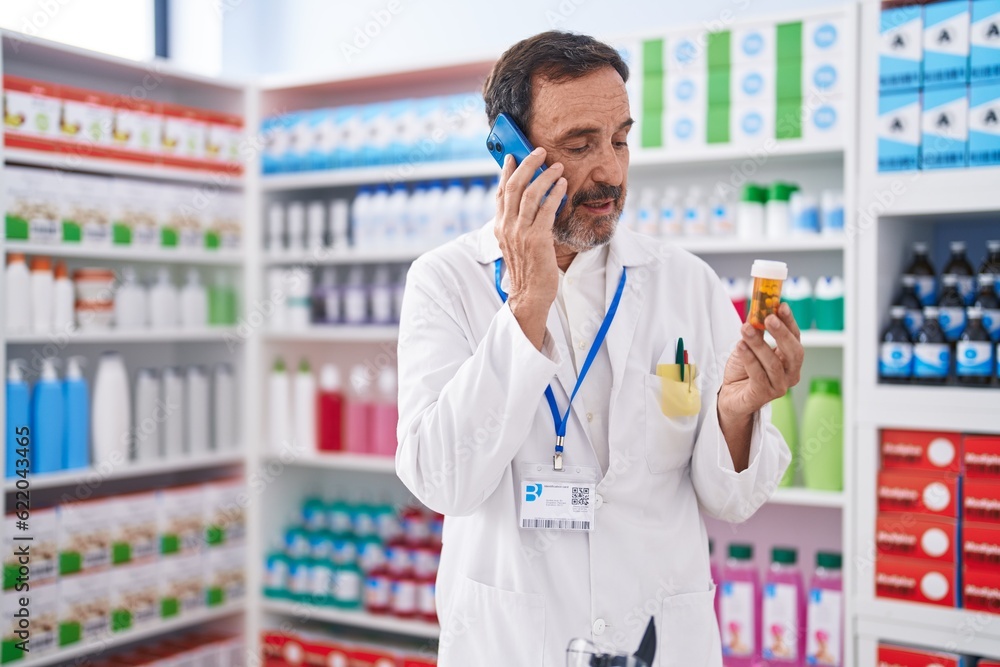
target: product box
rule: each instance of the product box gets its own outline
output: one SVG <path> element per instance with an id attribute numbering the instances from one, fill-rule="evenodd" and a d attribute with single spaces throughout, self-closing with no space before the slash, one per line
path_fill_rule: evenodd
<path id="1" fill-rule="evenodd" d="M 62 101 L 59 96 L 59 89 L 55 85 L 14 76 L 4 75 L 4 123 L 5 139 L 8 145 L 17 147 L 50 148 L 51 142 L 60 138 L 60 128 L 59 123 L 62 107 Z"/>
<path id="2" fill-rule="evenodd" d="M 965 168 L 968 164 L 969 110 L 968 87 L 963 84 L 958 86 L 923 90 L 921 153 L 921 168 L 926 169 L 951 168 Z"/>
<path id="3" fill-rule="evenodd" d="M 762 146 L 765 141 L 774 137 L 774 107 L 765 105 L 735 105 L 730 112 L 730 141 L 733 145 L 756 146 Z"/>
<path id="4" fill-rule="evenodd" d="M 776 74 L 773 64 L 766 66 L 755 66 L 740 64 L 735 64 L 731 70 L 730 92 L 733 106 L 754 105 L 765 105 L 771 108 L 772 116 L 776 98 Z"/>
<path id="5" fill-rule="evenodd" d="M 966 0 L 949 0 L 924 3 L 923 69 L 923 85 L 927 87 L 945 84 L 950 85 L 967 83 L 970 48 L 970 3 Z"/>
<path id="6" fill-rule="evenodd" d="M 962 537 L 962 562 L 965 568 L 988 569 L 995 571 L 1000 571 L 1000 525 L 971 522 L 967 522 L 963 524 Z"/>
<path id="7" fill-rule="evenodd" d="M 921 96 L 919 90 L 884 92 L 879 95 L 878 141 L 878 168 L 879 172 L 914 170 L 919 166 L 921 131 Z"/>
<path id="8" fill-rule="evenodd" d="M 709 69 L 708 52 L 709 37 L 704 30 L 668 32 L 665 42 L 665 58 L 667 72 L 705 72 Z"/>
<path id="9" fill-rule="evenodd" d="M 145 248 L 154 248 L 160 245 L 160 185 L 130 179 L 114 178 L 111 184 L 112 213 L 111 218 L 113 243 L 117 245 L 132 245 Z"/>
<path id="10" fill-rule="evenodd" d="M 840 141 L 842 135 L 843 117 L 843 97 L 833 97 L 822 101 L 806 100 L 806 106 L 803 110 L 803 120 L 802 135 L 804 139 L 811 141 L 822 141 L 827 143 Z"/>
<path id="11" fill-rule="evenodd" d="M 85 152 L 99 154 L 113 145 L 112 134 L 114 115 L 113 97 L 87 90 L 62 86 L 60 92 L 63 101 L 60 119 L 60 139 L 85 146 Z"/>
<path id="12" fill-rule="evenodd" d="M 808 100 L 822 100 L 832 97 L 842 97 L 845 93 L 843 75 L 839 60 L 826 59 L 805 60 L 802 69 L 803 85 L 802 83 L 803 96 Z"/>
<path id="13" fill-rule="evenodd" d="M 1000 164 L 1000 78 L 996 81 L 989 83 L 974 83 L 970 88 L 969 137 L 969 166 L 988 166 Z"/>
<path id="14" fill-rule="evenodd" d="M 21 240 L 43 243 L 57 243 L 63 240 L 60 199 L 54 185 L 66 178 L 48 170 L 5 166 L 3 170 L 3 184 L 6 206 L 5 217 L 6 239 Z"/>
<path id="15" fill-rule="evenodd" d="M 56 650 L 58 643 L 58 623 L 59 589 L 57 584 L 37 585 L 33 575 L 29 592 L 6 591 L 2 595 L 2 607 L 3 619 L 0 623 L 2 630 L 2 649 L 0 649 L 0 663 L 4 664 L 24 659 L 28 655 L 34 657 L 44 656 Z M 28 636 L 17 633 L 26 631 L 21 626 L 21 622 L 26 616 L 29 620 Z M 28 638 L 28 654 L 24 652 L 21 642 Z"/>
<path id="16" fill-rule="evenodd" d="M 1000 0 L 976 0 L 972 2 L 971 15 L 970 42 L 970 82 L 1000 80 Z"/>
<path id="17" fill-rule="evenodd" d="M 60 646 L 81 642 L 90 642 L 106 634 L 110 626 L 110 613 L 111 587 L 109 583 L 109 574 L 105 572 L 96 572 L 61 577 L 58 584 L 59 590 L 58 621 Z"/>
<path id="18" fill-rule="evenodd" d="M 203 485 L 191 485 L 164 489 L 156 492 L 158 499 L 160 550 L 161 555 L 172 555 L 197 553 L 201 551 L 204 541 L 205 511 L 204 507 L 205 497 Z"/>
<path id="19" fill-rule="evenodd" d="M 961 452 L 962 435 L 957 433 L 885 429 L 881 431 L 880 442 L 881 466 L 883 470 L 933 471 L 957 473 L 961 472 Z"/>
<path id="20" fill-rule="evenodd" d="M 352 649 L 347 643 L 333 640 L 327 637 L 307 633 L 301 637 L 304 664 L 331 665 L 345 664 L 354 665 L 351 661 Z M 292 655 L 286 653 L 290 659 Z"/>
<path id="21" fill-rule="evenodd" d="M 64 180 L 61 197 L 63 201 L 62 212 L 63 237 L 67 240 L 78 241 L 85 245 L 104 246 L 110 245 L 112 241 L 112 227 L 111 180 L 106 177 L 80 174 L 64 175 Z"/>
<path id="22" fill-rule="evenodd" d="M 681 150 L 701 147 L 706 144 L 705 114 L 698 115 L 676 110 L 668 110 L 665 116 L 665 125 L 666 131 L 663 142 L 665 147 Z"/>
<path id="23" fill-rule="evenodd" d="M 289 138 L 287 131 L 288 116 L 282 115 L 264 118 L 261 124 L 261 132 L 264 142 L 264 148 L 261 155 L 262 171 L 266 174 L 285 172 L 284 165 L 285 155 Z"/>
<path id="24" fill-rule="evenodd" d="M 995 568 L 987 568 L 965 567 L 963 571 L 962 590 L 962 605 L 965 609 L 995 613 L 1000 613 L 1000 572 Z"/>
<path id="25" fill-rule="evenodd" d="M 966 435 L 963 440 L 964 479 L 977 479 L 992 480 L 1000 482 L 1000 436 L 984 436 Z"/>
<path id="26" fill-rule="evenodd" d="M 843 51 L 845 42 L 844 33 L 844 19 L 842 14 L 833 14 L 825 16 L 817 16 L 804 20 L 802 24 L 802 47 L 803 59 L 807 61 L 832 59 L 836 62 L 840 62 L 840 56 Z"/>
<path id="27" fill-rule="evenodd" d="M 913 512 L 954 519 L 958 519 L 960 504 L 958 475 L 947 473 L 934 473 L 884 470 L 879 473 L 877 495 L 879 512 Z"/>
<path id="28" fill-rule="evenodd" d="M 671 73 L 665 80 L 664 85 L 665 102 L 662 108 L 674 111 L 684 111 L 690 113 L 704 113 L 708 103 L 708 78 L 704 72 L 680 72 L 675 74 Z M 656 111 L 656 106 L 645 107 Z"/>
<path id="29" fill-rule="evenodd" d="M 112 564 L 119 565 L 158 559 L 160 549 L 159 530 L 159 502 L 155 491 L 118 496 L 111 499 L 114 522 L 112 526 Z"/>
<path id="30" fill-rule="evenodd" d="M 3 530 L 3 568 L 3 590 L 14 590 L 19 582 L 22 563 L 20 555 L 26 544 L 29 562 L 27 563 L 30 589 L 52 583 L 56 580 L 57 574 L 58 534 L 58 522 L 55 508 L 31 508 L 27 531 L 20 530 L 17 526 L 19 520 L 16 513 L 6 515 Z M 29 542 L 15 538 L 29 534 L 33 539 Z M 12 494 L 12 498 L 16 503 L 16 494 Z M 10 507 L 14 508 L 13 502 Z"/>
<path id="31" fill-rule="evenodd" d="M 180 185 L 161 185 L 161 245 L 165 247 L 180 247 L 188 249 L 201 249 L 204 245 L 204 227 L 208 206 L 208 198 L 196 188 Z"/>
<path id="32" fill-rule="evenodd" d="M 880 91 L 900 90 L 915 91 L 921 84 L 921 77 L 923 54 L 923 17 L 921 5 L 894 6 L 889 3 L 883 3 L 880 25 L 879 72 Z"/>
<path id="33" fill-rule="evenodd" d="M 880 643 L 878 647 L 878 662 L 879 666 L 894 667 L 966 667 L 966 662 L 959 655 L 935 652 L 912 648 L 895 646 Z"/>
<path id="34" fill-rule="evenodd" d="M 730 59 L 734 66 L 745 66 L 756 68 L 767 69 L 773 71 L 776 58 L 776 26 L 773 22 L 755 23 L 741 23 L 734 25 L 730 33 Z"/>
<path id="35" fill-rule="evenodd" d="M 241 500 L 245 501 L 246 487 L 242 480 L 221 480 L 205 484 L 204 489 L 204 505 L 206 513 L 206 542 L 209 546 L 222 545 L 238 545 L 244 542 L 246 527 L 245 507 Z"/>
<path id="36" fill-rule="evenodd" d="M 210 248 L 221 248 L 231 250 L 237 250 L 241 247 L 243 207 L 242 198 L 239 193 L 224 191 L 214 195 L 209 210 L 210 221 L 209 219 L 205 233 L 205 247 Z"/>
<path id="37" fill-rule="evenodd" d="M 876 560 L 875 573 L 876 596 L 950 607 L 958 607 L 957 567 L 953 564 L 931 562 L 927 560 L 882 556 Z"/>
<path id="38" fill-rule="evenodd" d="M 111 139 L 111 144 L 114 149 L 127 155 L 128 159 L 153 162 L 159 150 L 162 124 L 162 116 L 159 104 L 129 97 L 120 97 L 114 100 Z"/>
<path id="39" fill-rule="evenodd" d="M 161 584 L 159 565 L 156 561 L 148 561 L 144 563 L 128 564 L 115 568 L 107 575 L 111 582 L 111 628 L 114 633 L 142 626 L 160 619 Z"/>
<path id="40" fill-rule="evenodd" d="M 971 522 L 983 522 L 996 524 L 1000 523 L 1000 482 L 971 478 L 964 481 L 963 493 L 964 497 L 963 510 L 963 520 Z"/>
<path id="41" fill-rule="evenodd" d="M 204 158 L 209 161 L 231 166 L 238 166 L 241 162 L 240 146 L 243 138 L 242 133 L 242 120 L 239 116 L 212 112 L 202 111 L 201 115 L 205 121 L 205 136 Z"/>
<path id="42" fill-rule="evenodd" d="M 283 667 L 290 664 L 300 665 L 304 662 L 304 649 L 302 639 L 296 635 L 289 632 L 275 631 L 264 631 L 261 637 L 261 651 L 265 658 L 265 667 Z"/>
<path id="43" fill-rule="evenodd" d="M 394 655 L 389 650 L 373 646 L 360 646 L 351 648 L 349 653 L 352 667 L 399 667 L 399 664 Z"/>
<path id="44" fill-rule="evenodd" d="M 879 513 L 876 518 L 876 546 L 880 555 L 925 559 L 937 562 L 954 564 L 959 561 L 960 547 L 958 522 L 954 520 L 909 513 Z"/>
<path id="45" fill-rule="evenodd" d="M 111 563 L 111 527 L 114 520 L 113 506 L 107 499 L 97 499 L 64 503 L 57 506 L 58 530 L 59 574 L 62 579 L 71 574 L 98 572 L 106 568 Z"/>
<path id="46" fill-rule="evenodd" d="M 171 556 L 159 561 L 161 589 L 160 615 L 164 619 L 186 614 L 204 607 L 206 603 L 205 586 L 205 565 L 202 553 Z"/>
<path id="47" fill-rule="evenodd" d="M 246 565 L 245 548 L 241 546 L 227 546 L 212 549 L 205 553 L 206 580 L 205 581 L 207 606 L 213 606 L 226 604 L 243 599 L 245 595 L 245 569 Z"/>

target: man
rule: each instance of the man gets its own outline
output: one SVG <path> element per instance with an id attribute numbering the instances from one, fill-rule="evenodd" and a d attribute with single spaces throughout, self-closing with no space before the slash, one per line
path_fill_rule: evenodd
<path id="1" fill-rule="evenodd" d="M 778 345 L 772 350 L 757 330 L 743 328 L 717 276 L 701 260 L 665 242 L 616 228 L 626 195 L 631 117 L 625 86 L 629 71 L 614 49 L 587 36 L 548 31 L 512 46 L 497 62 L 483 89 L 489 121 L 507 112 L 537 149 L 517 167 L 508 155 L 497 194 L 495 221 L 416 260 L 408 274 L 399 344 L 399 477 L 420 501 L 446 516 L 437 598 L 441 626 L 440 667 L 563 667 L 567 643 L 578 636 L 620 653 L 634 650 L 651 615 L 659 633 L 656 665 L 721 666 L 720 640 L 714 612 L 706 533 L 700 512 L 732 522 L 746 520 L 767 499 L 791 460 L 787 447 L 770 420 L 768 404 L 798 382 L 803 355 L 798 329 L 786 305 L 765 323 Z M 683 382 L 675 362 L 680 344 L 690 353 Z M 557 438 L 559 420 L 566 414 L 564 438 Z M 548 169 L 532 183 L 531 176 L 543 162 Z M 556 212 L 564 193 L 568 201 L 557 217 Z"/>

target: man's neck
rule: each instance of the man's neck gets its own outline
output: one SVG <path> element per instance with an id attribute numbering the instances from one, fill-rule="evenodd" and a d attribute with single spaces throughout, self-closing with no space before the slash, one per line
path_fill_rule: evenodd
<path id="1" fill-rule="evenodd" d="M 578 253 L 563 245 L 556 243 L 555 246 L 555 250 L 558 268 L 564 272 L 568 269 L 573 260 Z"/>

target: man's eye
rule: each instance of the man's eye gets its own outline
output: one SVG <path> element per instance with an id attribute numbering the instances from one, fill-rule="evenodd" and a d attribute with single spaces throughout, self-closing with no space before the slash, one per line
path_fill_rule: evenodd
<path id="1" fill-rule="evenodd" d="M 587 150 L 588 146 L 586 145 L 581 147 L 569 148 L 567 149 L 569 153 L 574 154 L 581 154 Z"/>
<path id="2" fill-rule="evenodd" d="M 624 148 L 628 147 L 628 145 L 627 141 L 622 141 L 618 142 L 614 142 L 615 147 L 618 148 Z"/>

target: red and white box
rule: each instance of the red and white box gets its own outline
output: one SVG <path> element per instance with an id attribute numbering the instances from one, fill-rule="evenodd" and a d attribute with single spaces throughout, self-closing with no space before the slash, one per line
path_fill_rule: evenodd
<path id="1" fill-rule="evenodd" d="M 926 560 L 881 556 L 876 563 L 876 596 L 956 608 L 958 600 L 957 579 L 957 569 L 955 565 L 937 563 Z"/>
<path id="2" fill-rule="evenodd" d="M 964 487 L 963 520 L 970 522 L 978 522 L 1000 524 L 1000 482 L 978 479 L 966 479 Z"/>
<path id="3" fill-rule="evenodd" d="M 958 562 L 960 551 L 958 524 L 957 520 L 909 513 L 879 513 L 876 519 L 876 546 L 880 556 L 900 557 L 924 559 L 941 563 L 954 564 Z"/>
<path id="4" fill-rule="evenodd" d="M 883 470 L 921 470 L 933 472 L 945 472 L 960 473 L 962 460 L 960 447 L 963 437 L 957 433 L 899 430 L 882 430 L 880 444 L 881 466 Z"/>
<path id="5" fill-rule="evenodd" d="M 1000 436 L 965 436 L 963 443 L 963 450 L 964 472 L 966 479 L 989 479 L 1000 482 Z"/>
<path id="6" fill-rule="evenodd" d="M 981 660 L 977 663 L 977 667 L 1000 667 L 1000 661 L 986 660 Z"/>
<path id="7" fill-rule="evenodd" d="M 966 567 L 963 571 L 962 594 L 962 605 L 965 609 L 988 612 L 996 614 L 1000 613 L 1000 573 L 996 570 L 972 568 Z"/>
<path id="8" fill-rule="evenodd" d="M 959 518 L 959 476 L 952 473 L 909 472 L 891 470 L 879 472 L 877 494 L 879 512 L 909 512 L 933 515 L 954 519 Z"/>
<path id="9" fill-rule="evenodd" d="M 328 639 L 310 638 L 305 639 L 303 645 L 305 652 L 305 663 L 309 665 L 326 665 L 333 666 L 350 664 L 350 651 L 348 647 Z"/>
<path id="10" fill-rule="evenodd" d="M 1000 525 L 974 522 L 964 522 L 962 530 L 962 563 L 965 568 L 988 569 L 1000 573 Z"/>
<path id="11" fill-rule="evenodd" d="M 304 664 L 305 652 L 302 640 L 297 636 L 277 631 L 263 633 L 262 640 L 262 651 L 265 655 L 265 667 L 295 667 Z"/>
<path id="12" fill-rule="evenodd" d="M 960 656 L 948 653 L 943 653 L 890 645 L 880 643 L 878 647 L 878 666 L 883 667 L 962 667 L 965 663 Z"/>
<path id="13" fill-rule="evenodd" d="M 436 667 L 437 663 L 431 659 L 407 657 L 403 660 L 402 667 Z"/>
<path id="14" fill-rule="evenodd" d="M 351 667 L 399 667 L 400 664 L 395 655 L 387 649 L 370 646 L 358 647 L 350 651 L 350 663 Z"/>

